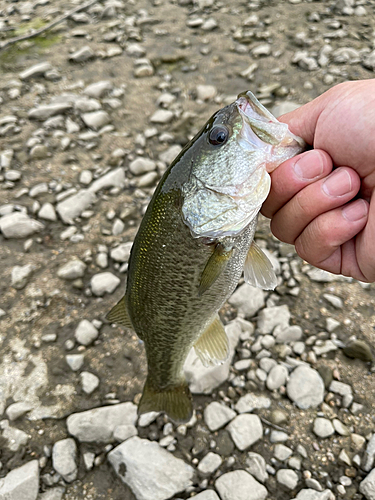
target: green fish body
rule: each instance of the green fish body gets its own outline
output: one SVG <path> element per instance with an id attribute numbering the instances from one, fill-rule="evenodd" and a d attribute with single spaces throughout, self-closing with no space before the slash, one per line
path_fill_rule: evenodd
<path id="1" fill-rule="evenodd" d="M 269 261 L 253 241 L 258 212 L 270 189 L 270 178 L 267 172 L 285 160 L 302 151 L 304 143 L 289 132 L 287 126 L 279 122 L 248 92 L 240 95 L 236 102 L 217 112 L 171 164 L 157 187 L 136 235 L 129 260 L 127 287 L 124 297 L 108 314 L 108 319 L 133 329 L 145 344 L 148 366 L 148 375 L 139 407 L 139 413 L 164 410 L 175 422 L 186 422 L 192 417 L 192 398 L 182 371 L 186 357 L 193 346 L 205 366 L 223 363 L 229 355 L 228 340 L 217 312 L 234 290 L 244 270 L 246 280 L 256 286 L 269 289 L 276 287 L 276 277 Z"/>

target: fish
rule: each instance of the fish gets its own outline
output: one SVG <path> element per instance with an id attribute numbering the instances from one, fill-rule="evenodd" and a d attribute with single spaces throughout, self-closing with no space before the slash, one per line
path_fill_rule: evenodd
<path id="1" fill-rule="evenodd" d="M 258 101 L 251 91 L 240 93 L 234 102 L 216 112 L 171 163 L 158 184 L 139 227 L 129 256 L 126 290 L 124 296 L 106 316 L 109 321 L 132 329 L 144 343 L 147 359 L 148 373 L 138 408 L 138 414 L 154 411 L 166 413 L 173 422 L 182 423 L 190 420 L 193 413 L 193 399 L 183 372 L 183 366 L 189 352 L 193 346 L 204 366 L 219 365 L 229 357 L 228 337 L 217 313 L 235 289 L 243 272 L 246 283 L 265 289 L 274 289 L 278 282 L 271 263 L 253 240 L 259 211 L 270 190 L 270 173 L 284 161 L 302 152 L 305 147 L 304 141 L 289 131 L 288 125 L 280 122 Z"/>

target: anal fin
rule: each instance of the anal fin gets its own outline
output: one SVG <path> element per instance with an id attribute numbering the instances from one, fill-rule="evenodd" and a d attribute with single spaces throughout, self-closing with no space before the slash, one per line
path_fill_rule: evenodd
<path id="1" fill-rule="evenodd" d="M 244 269 L 244 280 L 251 285 L 267 290 L 273 290 L 277 285 L 277 278 L 271 262 L 255 242 L 253 241 L 248 252 L 245 262 Z"/>
<path id="2" fill-rule="evenodd" d="M 106 319 L 112 323 L 116 323 L 131 329 L 134 329 L 129 317 L 126 307 L 125 296 L 111 309 L 111 311 L 106 315 Z"/>
<path id="3" fill-rule="evenodd" d="M 218 243 L 215 248 L 206 265 L 204 269 L 202 274 L 198 291 L 199 296 L 203 295 L 213 284 L 218 278 L 223 271 L 226 265 L 232 254 L 233 250 L 226 250 L 223 244 Z"/>
<path id="4" fill-rule="evenodd" d="M 217 315 L 212 322 L 201 335 L 194 345 L 195 351 L 202 363 L 205 367 L 222 364 L 229 356 L 229 350 L 228 339 L 223 325 Z"/>
<path id="5" fill-rule="evenodd" d="M 186 382 L 163 389 L 156 389 L 148 376 L 138 408 L 138 414 L 141 414 L 153 411 L 158 411 L 165 412 L 174 422 L 179 424 L 188 422 L 191 418 L 193 413 L 192 398 L 190 391 Z"/>

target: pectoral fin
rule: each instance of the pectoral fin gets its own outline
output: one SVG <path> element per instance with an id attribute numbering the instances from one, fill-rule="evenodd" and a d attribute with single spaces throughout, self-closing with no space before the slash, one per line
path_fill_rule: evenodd
<path id="1" fill-rule="evenodd" d="M 223 271 L 232 254 L 233 250 L 226 250 L 224 246 L 220 242 L 216 246 L 214 251 L 208 261 L 202 274 L 200 284 L 198 290 L 198 295 L 200 296 L 204 294 L 213 284 L 218 278 Z"/>
<path id="2" fill-rule="evenodd" d="M 196 342 L 194 346 L 197 355 L 205 367 L 222 364 L 228 357 L 229 351 L 228 339 L 223 326 L 218 316 L 216 316 L 212 323 L 209 325 Z"/>
<path id="3" fill-rule="evenodd" d="M 111 310 L 107 315 L 106 319 L 112 323 L 116 323 L 131 329 L 134 329 L 129 317 L 126 307 L 125 300 L 125 295 Z"/>
<path id="4" fill-rule="evenodd" d="M 273 290 L 277 285 L 277 278 L 271 262 L 254 241 L 253 240 L 247 255 L 244 267 L 244 280 L 251 285 L 267 290 Z"/>

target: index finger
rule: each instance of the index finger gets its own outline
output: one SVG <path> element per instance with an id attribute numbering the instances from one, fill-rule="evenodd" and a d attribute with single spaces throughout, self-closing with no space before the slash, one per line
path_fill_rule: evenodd
<path id="1" fill-rule="evenodd" d="M 261 209 L 261 213 L 266 217 L 270 218 L 298 192 L 305 187 L 328 175 L 332 170 L 332 161 L 329 155 L 325 151 L 316 149 L 298 155 L 293 158 L 282 163 L 271 175 L 271 189 L 269 194 Z"/>

